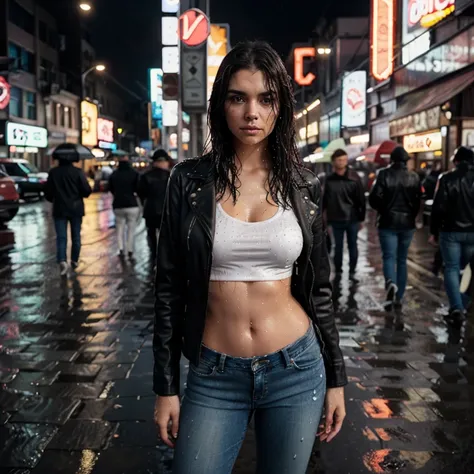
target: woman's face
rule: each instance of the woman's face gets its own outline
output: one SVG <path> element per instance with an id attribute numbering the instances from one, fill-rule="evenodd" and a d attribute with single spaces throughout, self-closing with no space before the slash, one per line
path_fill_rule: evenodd
<path id="1" fill-rule="evenodd" d="M 235 73 L 231 78 L 227 94 L 225 106 L 225 114 L 228 127 L 236 140 L 245 145 L 256 145 L 266 140 L 273 130 L 279 113 L 278 97 L 271 91 L 267 87 L 264 75 L 260 70 L 253 70 L 243 69 Z"/>

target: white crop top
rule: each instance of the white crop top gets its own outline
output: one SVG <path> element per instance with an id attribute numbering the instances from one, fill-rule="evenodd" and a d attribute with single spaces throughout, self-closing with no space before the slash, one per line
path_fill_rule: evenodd
<path id="1" fill-rule="evenodd" d="M 279 206 L 277 213 L 269 219 L 257 222 L 245 222 L 231 216 L 224 211 L 219 202 L 216 207 L 216 222 L 211 273 L 210 281 L 268 281 L 281 280 L 291 277 L 294 263 L 301 253 L 303 246 L 303 237 L 301 229 L 293 210 L 286 210 Z"/>

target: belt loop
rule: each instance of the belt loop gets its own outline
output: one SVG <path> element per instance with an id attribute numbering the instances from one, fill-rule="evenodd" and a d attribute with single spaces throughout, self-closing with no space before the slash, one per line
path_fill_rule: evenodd
<path id="1" fill-rule="evenodd" d="M 225 354 L 220 354 L 219 359 L 218 367 L 218 371 L 222 373 L 224 371 L 226 356 Z"/>
<path id="2" fill-rule="evenodd" d="M 284 359 L 285 363 L 285 368 L 287 368 L 291 366 L 292 364 L 292 362 L 289 356 L 288 352 L 289 351 L 285 348 L 281 350 L 281 353 Z"/>

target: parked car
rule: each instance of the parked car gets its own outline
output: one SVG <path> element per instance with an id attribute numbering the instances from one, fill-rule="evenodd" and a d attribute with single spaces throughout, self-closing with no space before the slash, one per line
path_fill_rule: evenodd
<path id="1" fill-rule="evenodd" d="M 41 198 L 48 178 L 48 173 L 44 172 L 39 172 L 37 168 L 28 161 L 24 159 L 4 158 L 0 158 L 0 163 L 5 169 L 7 174 L 17 183 L 20 196 L 23 199 L 30 195 L 34 195 Z"/>
<path id="2" fill-rule="evenodd" d="M 12 178 L 6 174 L 4 167 L 0 163 L 0 225 L 14 218 L 18 211 L 19 207 L 19 196 L 16 184 Z"/>

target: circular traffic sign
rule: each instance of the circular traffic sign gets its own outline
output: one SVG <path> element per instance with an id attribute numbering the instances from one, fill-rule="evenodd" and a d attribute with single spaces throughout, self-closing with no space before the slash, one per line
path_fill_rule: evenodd
<path id="1" fill-rule="evenodd" d="M 210 32 L 210 21 L 204 12 L 196 8 L 192 8 L 184 12 L 179 19 L 179 29 L 178 31 L 180 40 L 188 46 L 193 47 L 199 46 L 205 42 L 206 42 Z"/>
<path id="2" fill-rule="evenodd" d="M 10 86 L 6 79 L 2 76 L 0 76 L 0 110 L 4 110 L 9 104 L 11 95 L 10 88 Z"/>

